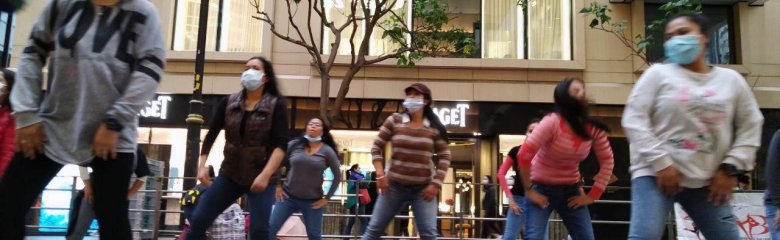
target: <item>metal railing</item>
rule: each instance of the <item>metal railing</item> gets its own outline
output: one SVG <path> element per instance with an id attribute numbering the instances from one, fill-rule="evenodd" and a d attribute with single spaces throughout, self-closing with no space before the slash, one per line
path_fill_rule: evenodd
<path id="1" fill-rule="evenodd" d="M 193 179 L 189 178 L 149 177 L 147 181 L 155 181 L 155 188 L 151 190 L 140 190 L 139 193 L 151 195 L 152 209 L 130 208 L 129 213 L 151 214 L 152 224 L 150 228 L 133 228 L 132 231 L 136 233 L 150 233 L 153 240 L 162 237 L 174 237 L 181 234 L 181 230 L 162 229 L 160 220 L 164 214 L 178 214 L 181 219 L 182 210 L 162 210 L 162 205 L 165 200 L 173 200 L 169 195 L 168 199 L 163 199 L 164 194 L 185 194 L 187 191 L 167 190 L 162 189 L 163 182 L 172 179 Z M 477 231 L 474 226 L 478 226 L 486 222 L 506 222 L 505 218 L 480 217 L 465 213 L 456 213 L 452 216 L 443 215 L 439 213 L 437 219 L 438 226 L 447 221 L 449 229 L 447 236 L 442 235 L 437 239 L 481 239 L 475 237 Z M 346 208 L 340 212 L 323 214 L 323 218 L 344 219 L 353 218 L 357 223 L 361 218 L 365 219 L 370 218 L 371 214 L 351 214 L 343 213 Z M 360 235 L 356 234 L 348 235 L 340 235 L 343 225 L 337 224 L 337 234 L 330 234 L 323 231 L 323 238 L 329 239 L 342 238 L 359 239 Z M 629 225 L 630 221 L 592 219 L 592 224 L 615 225 Z M 51 189 L 47 188 L 43 191 L 64 191 L 75 193 L 80 190 L 76 188 L 78 177 L 68 177 L 73 179 L 70 189 Z M 594 204 L 609 204 L 630 205 L 632 201 L 622 200 L 597 200 Z M 66 229 L 66 227 L 58 226 L 45 226 L 28 224 L 27 229 Z M 670 215 L 667 224 L 668 237 L 674 237 L 674 222 Z M 33 207 L 32 210 L 70 210 L 70 208 L 58 207 Z M 414 239 L 416 237 L 387 235 L 382 239 Z M 394 221 L 405 219 L 412 221 L 413 217 L 400 215 L 396 215 Z M 279 237 L 306 237 L 305 235 L 291 234 L 280 234 Z M 553 218 L 549 220 L 552 224 L 562 225 L 562 219 Z M 329 206 L 340 206 L 343 199 L 329 202 Z M 335 197 L 356 197 L 358 194 L 336 194 Z M 608 187 L 608 190 L 626 190 L 631 189 L 626 187 Z M 472 186 L 483 186 L 478 183 L 473 183 Z M 344 180 L 341 187 L 343 187 L 348 183 Z M 302 216 L 299 212 L 292 216 Z M 446 229 L 439 229 L 440 234 Z M 477 192 L 478 187 L 471 190 Z M 489 184 L 499 189 L 497 185 Z M 450 185 L 456 183 L 444 183 Z"/>

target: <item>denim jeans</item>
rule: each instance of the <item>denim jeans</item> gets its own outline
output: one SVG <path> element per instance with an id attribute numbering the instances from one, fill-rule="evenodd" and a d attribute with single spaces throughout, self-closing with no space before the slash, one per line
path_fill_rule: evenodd
<path id="1" fill-rule="evenodd" d="M 422 191 L 429 185 L 404 185 L 391 181 L 388 190 L 379 196 L 366 232 L 363 236 L 361 240 L 378 240 L 384 232 L 390 222 L 400 210 L 404 203 L 408 202 L 411 204 L 414 217 L 421 239 L 437 239 L 437 222 L 438 202 L 436 198 L 429 201 L 425 201 L 422 196 Z"/>
<path id="2" fill-rule="evenodd" d="M 365 211 L 366 205 L 355 204 L 353 207 L 349 208 L 349 213 L 350 217 L 347 219 L 347 223 L 341 235 L 351 235 L 354 224 L 356 220 L 355 215 L 365 215 Z M 360 222 L 360 233 L 361 235 L 365 233 L 367 229 L 368 223 L 368 218 L 362 217 L 357 218 Z"/>
<path id="3" fill-rule="evenodd" d="M 675 202 L 679 203 L 700 230 L 707 240 L 731 240 L 740 238 L 737 224 L 730 205 L 715 206 L 708 201 L 709 188 L 685 189 L 675 196 L 669 197 L 661 193 L 658 187 L 656 177 L 649 176 L 632 179 L 632 199 L 631 222 L 628 239 L 635 240 L 656 240 L 662 238 L 666 226 L 667 218 Z"/>
<path id="4" fill-rule="evenodd" d="M 775 225 L 774 219 L 776 215 L 778 208 L 772 205 L 767 204 L 766 207 L 766 218 L 772 240 L 780 240 L 780 229 L 776 228 Z"/>
<path id="5" fill-rule="evenodd" d="M 269 219 L 275 198 L 275 186 L 271 184 L 264 191 L 255 193 L 250 191 L 250 186 L 241 185 L 223 176 L 218 176 L 214 181 L 208 191 L 204 192 L 193 212 L 190 221 L 190 227 L 188 231 L 186 239 L 191 240 L 201 240 L 205 239 L 207 230 L 218 216 L 242 195 L 247 194 L 247 200 L 249 204 L 250 212 L 250 238 L 253 240 L 267 240 L 269 235 Z"/>
<path id="6" fill-rule="evenodd" d="M 305 200 L 297 199 L 293 197 L 289 197 L 283 201 L 277 202 L 274 206 L 270 220 L 270 228 L 269 239 L 276 239 L 278 232 L 287 219 L 295 212 L 300 212 L 302 213 L 307 235 L 309 240 L 320 240 L 322 235 L 321 233 L 323 217 L 323 208 L 318 209 L 314 209 L 310 206 L 317 201 L 313 200 Z"/>
<path id="7" fill-rule="evenodd" d="M 575 185 L 569 186 L 549 186 L 534 184 L 533 190 L 542 195 L 546 196 L 550 202 L 545 209 L 529 201 L 525 201 L 526 217 L 526 240 L 540 240 L 547 239 L 548 225 L 549 217 L 553 210 L 558 212 L 571 236 L 575 240 L 595 240 L 590 214 L 587 207 L 582 207 L 574 209 L 568 207 L 568 199 L 572 197 L 580 195 L 580 187 Z"/>
<path id="8" fill-rule="evenodd" d="M 525 225 L 526 210 L 525 205 L 526 199 L 524 196 L 516 195 L 511 195 L 514 201 L 521 209 L 521 214 L 516 214 L 508 207 L 506 214 L 507 218 L 505 226 L 505 230 L 502 236 L 502 240 L 517 240 L 519 233 L 524 229 L 528 229 Z M 549 234 L 546 228 L 545 236 L 544 240 L 547 240 Z"/>

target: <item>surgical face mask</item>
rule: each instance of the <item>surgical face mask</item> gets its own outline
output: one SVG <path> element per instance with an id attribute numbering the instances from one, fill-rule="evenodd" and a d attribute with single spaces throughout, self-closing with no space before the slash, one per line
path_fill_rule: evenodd
<path id="1" fill-rule="evenodd" d="M 681 65 L 687 65 L 693 63 L 698 57 L 702 50 L 699 41 L 699 35 L 682 35 L 673 37 L 665 42 L 664 45 L 665 55 L 667 59 L 666 61 L 671 63 L 675 63 Z"/>
<path id="2" fill-rule="evenodd" d="M 416 112 L 423 108 L 424 106 L 424 100 L 420 98 L 406 98 L 404 102 L 403 103 L 403 107 L 408 110 L 407 111 L 411 113 Z"/>
<path id="3" fill-rule="evenodd" d="M 318 142 L 322 141 L 322 136 L 315 137 L 311 137 L 306 134 L 305 133 L 304 138 L 310 142 Z"/>
<path id="4" fill-rule="evenodd" d="M 484 185 L 485 185 L 489 184 L 489 181 L 485 179 L 484 179 L 480 182 Z"/>
<path id="5" fill-rule="evenodd" d="M 261 71 L 256 70 L 252 69 L 248 69 L 242 73 L 241 79 L 241 83 L 243 87 L 250 91 L 252 91 L 256 90 L 262 86 L 263 85 L 262 78 L 264 77 L 264 73 Z"/>

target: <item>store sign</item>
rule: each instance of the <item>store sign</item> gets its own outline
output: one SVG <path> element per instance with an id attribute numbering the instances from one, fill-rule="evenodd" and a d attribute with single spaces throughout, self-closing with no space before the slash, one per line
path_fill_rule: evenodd
<path id="1" fill-rule="evenodd" d="M 165 120 L 168 116 L 169 103 L 172 102 L 172 96 L 161 95 L 156 98 L 156 100 L 148 101 L 145 107 L 141 110 L 139 114 L 141 117 Z"/>
<path id="2" fill-rule="evenodd" d="M 438 116 L 442 123 L 446 126 L 451 126 L 466 127 L 467 118 L 466 117 L 467 110 L 470 108 L 469 104 L 461 103 L 463 104 L 458 104 L 453 108 L 444 107 L 438 108 L 433 108 L 434 113 Z"/>

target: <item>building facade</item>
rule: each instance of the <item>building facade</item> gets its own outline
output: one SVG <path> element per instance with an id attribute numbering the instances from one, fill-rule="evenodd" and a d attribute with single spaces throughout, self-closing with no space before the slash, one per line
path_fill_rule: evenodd
<path id="1" fill-rule="evenodd" d="M 339 123 L 334 127 L 345 167 L 358 162 L 365 169 L 372 169 L 369 151 L 378 126 L 390 114 L 398 110 L 403 88 L 414 82 L 422 82 L 431 87 L 437 112 L 452 133 L 454 160 L 447 181 L 458 183 L 444 187 L 440 201 L 454 199 L 457 204 L 441 211 L 448 211 L 479 214 L 480 189 L 469 186 L 485 175 L 494 176 L 508 149 L 522 142 L 524 129 L 529 120 L 550 111 L 554 86 L 564 77 L 584 78 L 591 99 L 598 105 L 592 111 L 612 126 L 611 142 L 616 153 L 616 186 L 630 186 L 628 171 L 628 146 L 619 124 L 623 106 L 634 84 L 647 66 L 614 36 L 588 27 L 589 19 L 577 12 L 594 0 L 530 0 L 525 10 L 514 0 L 444 0 L 448 5 L 449 27 L 463 28 L 465 36 L 476 39 L 477 52 L 472 54 L 454 54 L 450 57 L 425 58 L 412 68 L 398 68 L 394 58 L 362 69 L 352 81 L 345 106 L 349 121 Z M 289 31 L 286 1 L 254 0 L 211 0 L 207 32 L 207 48 L 203 89 L 207 122 L 214 105 L 221 97 L 240 90 L 240 75 L 246 60 L 253 56 L 264 56 L 272 61 L 283 93 L 288 96 L 291 125 L 296 131 L 302 130 L 309 118 L 317 115 L 321 84 L 319 75 L 310 65 L 310 55 L 302 48 L 273 36 L 268 25 L 256 19 L 255 3 L 270 15 L 283 32 Z M 736 70 L 745 77 L 766 117 L 765 134 L 780 127 L 780 46 L 776 42 L 780 37 L 780 1 L 740 2 L 729 0 L 703 0 L 704 12 L 713 23 L 708 59 L 711 63 Z M 156 97 L 141 113 L 140 143 L 156 146 L 150 156 L 166 162 L 168 176 L 182 176 L 184 166 L 187 106 L 192 89 L 200 0 L 150 0 L 157 6 L 169 51 L 166 70 Z M 625 20 L 627 35 L 649 34 L 656 36 L 661 33 L 645 33 L 646 25 L 663 16 L 657 9 L 663 0 L 637 0 L 615 3 L 597 0 L 610 6 L 614 20 Z M 18 13 L 13 40 L 11 66 L 15 67 L 27 41 L 27 34 L 47 1 L 29 1 L 27 7 Z M 342 21 L 348 0 L 326 0 L 327 13 L 335 22 Z M 379 55 L 392 46 L 375 32 L 368 55 Z M 332 70 L 331 97 L 335 96 L 347 67 L 342 64 Z M 314 26 L 311 30 L 319 45 L 327 46 L 332 36 L 323 33 L 322 26 Z M 306 1 L 302 1 L 294 21 L 301 26 L 307 21 Z M 659 46 L 650 46 L 648 56 L 657 62 L 664 54 Z M 168 189 L 181 190 L 181 181 L 170 180 Z M 219 153 L 224 141 L 221 135 L 212 152 Z M 209 162 L 217 166 L 222 156 L 211 154 Z M 626 199 L 626 192 L 615 192 L 614 199 Z M 337 56 L 337 62 L 346 64 L 348 56 Z M 408 3 L 399 0 L 398 9 L 408 8 Z M 350 50 L 343 45 L 337 52 L 345 54 Z M 176 208 L 176 201 L 171 201 L 168 208 Z M 763 175 L 757 172 L 754 177 L 760 181 Z M 178 221 L 171 217 L 168 224 Z"/>

